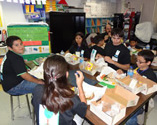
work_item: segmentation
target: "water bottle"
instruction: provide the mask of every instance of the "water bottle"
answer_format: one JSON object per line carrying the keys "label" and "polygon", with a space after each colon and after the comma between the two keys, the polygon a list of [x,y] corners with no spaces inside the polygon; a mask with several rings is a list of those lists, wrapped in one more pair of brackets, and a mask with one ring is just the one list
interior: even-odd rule
{"label": "water bottle", "polygon": [[83,63],[84,59],[83,54],[84,56],[84,50],[81,50],[80,61],[80,63]]}
{"label": "water bottle", "polygon": [[150,50],[150,45],[148,43],[146,46],[147,51],[148,50]]}
{"label": "water bottle", "polygon": [[62,49],[60,53],[62,55],[64,55],[64,51]]}
{"label": "water bottle", "polygon": [[134,74],[133,69],[133,67],[131,65],[127,72],[127,76],[128,75],[132,78]]}
{"label": "water bottle", "polygon": [[131,51],[132,47],[131,49],[131,46],[128,46],[129,51]]}

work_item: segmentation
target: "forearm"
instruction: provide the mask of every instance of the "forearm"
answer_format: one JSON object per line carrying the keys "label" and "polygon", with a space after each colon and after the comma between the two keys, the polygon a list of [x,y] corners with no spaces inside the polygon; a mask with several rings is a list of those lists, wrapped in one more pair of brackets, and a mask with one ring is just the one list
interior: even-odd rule
{"label": "forearm", "polygon": [[114,65],[120,68],[120,69],[127,70],[129,69],[130,65],[131,64],[121,64],[117,62],[114,61],[113,65]]}
{"label": "forearm", "polygon": [[31,82],[39,84],[43,84],[44,82],[42,80],[35,78],[28,73],[25,73],[21,75],[22,78],[30,82]]}
{"label": "forearm", "polygon": [[82,102],[87,103],[84,92],[82,87],[78,87],[79,93],[79,97],[81,101]]}

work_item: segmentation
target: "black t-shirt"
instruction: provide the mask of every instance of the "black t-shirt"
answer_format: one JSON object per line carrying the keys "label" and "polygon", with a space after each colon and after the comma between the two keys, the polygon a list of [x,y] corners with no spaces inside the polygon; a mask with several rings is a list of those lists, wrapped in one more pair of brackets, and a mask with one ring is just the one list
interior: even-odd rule
{"label": "black t-shirt", "polygon": [[6,92],[10,90],[12,88],[21,83],[21,81],[25,80],[20,76],[20,75],[26,72],[27,72],[27,70],[24,62],[23,57],[9,50],[5,56],[4,58],[1,67],[2,65],[2,75],[3,79],[2,80],[2,85],[5,92],[6,90]]}
{"label": "black t-shirt", "polygon": [[97,51],[96,55],[97,54],[105,55],[105,53],[104,49],[96,45],[92,46],[90,49],[90,54],[92,51],[92,49],[98,50]]}
{"label": "black t-shirt", "polygon": [[157,78],[155,74],[151,68],[149,68],[146,70],[141,70],[137,68],[137,72],[142,76],[144,76],[151,80],[155,82],[157,82]]}
{"label": "black t-shirt", "polygon": [[76,51],[79,51],[81,54],[81,50],[84,50],[84,58],[90,58],[90,52],[88,47],[86,46],[82,47],[84,46],[79,47],[79,46],[75,44],[74,46],[74,44],[69,48],[69,52],[73,54],[75,54]]}
{"label": "black t-shirt", "polygon": [[[81,118],[85,117],[86,112],[87,108],[87,105],[85,103],[81,102],[78,96],[76,94],[72,99],[72,100],[74,104],[72,108],[68,110],[67,110],[63,113],[59,113],[59,125],[76,125],[75,121],[73,121],[73,118],[75,114],[77,114],[81,117],[83,117]],[[37,125],[39,125],[39,105],[41,104],[42,94],[43,96],[44,86],[42,85],[37,85],[35,89],[34,88],[32,103],[34,107],[35,112],[37,121]]]}
{"label": "black t-shirt", "polygon": [[[129,50],[126,48],[128,47],[126,47],[122,44],[121,44],[117,46],[116,46],[112,44],[114,43],[110,42],[108,43],[107,43],[104,49],[105,53],[105,56],[108,56],[113,60],[121,64],[130,64],[131,61],[130,54]],[[112,64],[108,63],[109,66],[116,70],[120,68]]]}

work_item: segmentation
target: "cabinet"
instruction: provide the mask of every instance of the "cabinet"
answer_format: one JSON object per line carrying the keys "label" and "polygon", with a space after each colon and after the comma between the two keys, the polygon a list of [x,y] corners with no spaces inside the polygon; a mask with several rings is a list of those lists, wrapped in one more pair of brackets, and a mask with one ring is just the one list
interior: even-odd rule
{"label": "cabinet", "polygon": [[112,17],[108,17],[104,18],[100,17],[101,18],[86,18],[86,23],[85,32],[86,34],[93,33],[103,33],[104,31],[105,25],[108,23],[110,23],[112,27],[113,23],[113,18]]}
{"label": "cabinet", "polygon": [[85,13],[79,13],[73,12],[73,13],[55,12],[48,12],[46,18],[47,16],[46,21],[49,25],[50,29],[50,34],[51,48],[51,52],[54,53],[58,53],[62,51],[60,50],[67,51],[69,49],[75,37],[75,35],[78,31],[79,32],[85,33]]}

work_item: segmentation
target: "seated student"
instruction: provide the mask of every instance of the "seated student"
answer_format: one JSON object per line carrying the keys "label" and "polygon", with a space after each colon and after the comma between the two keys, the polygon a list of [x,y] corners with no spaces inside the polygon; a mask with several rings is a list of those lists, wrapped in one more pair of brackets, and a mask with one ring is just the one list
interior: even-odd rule
{"label": "seated student", "polygon": [[114,29],[113,29],[111,33],[112,37],[112,41],[106,44],[104,49],[104,53],[106,54],[102,55],[98,54],[96,56],[96,59],[102,57],[104,57],[104,60],[108,63],[108,67],[109,66],[116,70],[121,69],[125,71],[125,72],[129,69],[130,65],[130,53],[128,49],[122,44],[121,40],[123,37],[123,31],[121,29],[117,28],[116,28]]}
{"label": "seated student", "polygon": [[[154,53],[150,50],[143,50],[139,52],[138,53],[137,58],[136,65],[133,66],[133,67],[136,72],[135,77],[139,77],[137,76],[141,75],[155,82],[157,82],[157,78],[156,75],[150,67],[151,64],[154,58]],[[119,69],[119,70],[116,71],[120,74],[124,72],[123,71]]]}
{"label": "seated student", "polygon": [[84,50],[84,58],[89,58],[90,56],[89,49],[87,44],[85,40],[84,39],[84,34],[81,32],[77,32],[75,36],[75,41],[74,39],[73,43],[69,49],[69,50],[66,51],[66,53],[69,52],[73,54],[74,54],[78,51],[79,52],[81,52],[81,50]]}
{"label": "seated student", "polygon": [[[137,66],[134,66],[136,73],[135,75],[134,73],[134,77],[136,78],[140,75],[145,77],[155,82],[157,82],[157,78],[155,74],[151,68],[150,67],[152,60],[153,62],[154,56],[154,55],[152,51],[148,50],[142,50],[144,51],[140,51],[137,56]],[[137,112],[137,113],[132,116],[126,123],[126,125],[138,125],[137,120],[138,122],[137,116],[143,113],[143,108],[142,108],[138,111]],[[117,70],[117,72],[121,74],[122,72],[123,74],[122,70]]]}
{"label": "seated student", "polygon": [[105,27],[105,33],[103,33],[101,34],[104,39],[104,42],[107,43],[111,41],[111,25],[109,24],[108,23]]}
{"label": "seated student", "polygon": [[[59,125],[72,125],[76,124],[74,120],[73,119],[74,115],[77,114],[81,117],[83,118],[85,116],[87,108],[86,101],[82,85],[84,77],[82,72],[78,70],[76,75],[75,73],[76,81],[79,93],[79,98],[78,96],[74,94],[74,92],[71,88],[69,83],[68,82],[68,65],[64,58],[62,56],[54,55],[55,56],[48,57],[45,62],[44,65],[44,77],[45,85],[38,85],[35,89],[33,93],[32,103],[34,107],[37,121],[37,125],[39,125],[41,120],[43,120],[44,119],[38,116],[43,115],[47,116],[44,114],[46,113],[40,114],[40,107],[41,105],[46,107],[51,113],[55,113],[55,114],[59,113]],[[52,124],[54,123],[50,123],[48,124]]]}
{"label": "seated student", "polygon": [[24,52],[24,46],[21,39],[19,37],[15,36],[11,36],[7,38],[6,43],[8,47],[9,50],[4,57],[1,67],[1,72],[2,86],[5,92],[6,92],[13,95],[18,95],[23,94],[32,93],[33,90],[37,84],[43,84],[45,83],[41,80],[35,78],[28,73],[25,65],[24,60],[20,54],[23,54]]}
{"label": "seated student", "polygon": [[105,53],[104,54],[104,49],[102,47],[104,44],[104,39],[99,35],[98,35],[94,37],[93,42],[96,44],[90,48],[90,54],[92,52],[92,48],[93,49],[97,50],[97,53],[95,54],[99,54],[104,55]]}
{"label": "seated student", "polygon": [[134,37],[129,40],[129,44],[128,48],[137,49],[143,49],[141,47],[137,46],[137,41],[136,37]]}
{"label": "seated student", "polygon": [[88,36],[86,38],[87,44],[90,49],[91,45],[92,47],[94,43],[93,42],[93,38],[98,34],[94,33],[92,33],[88,34]]}

